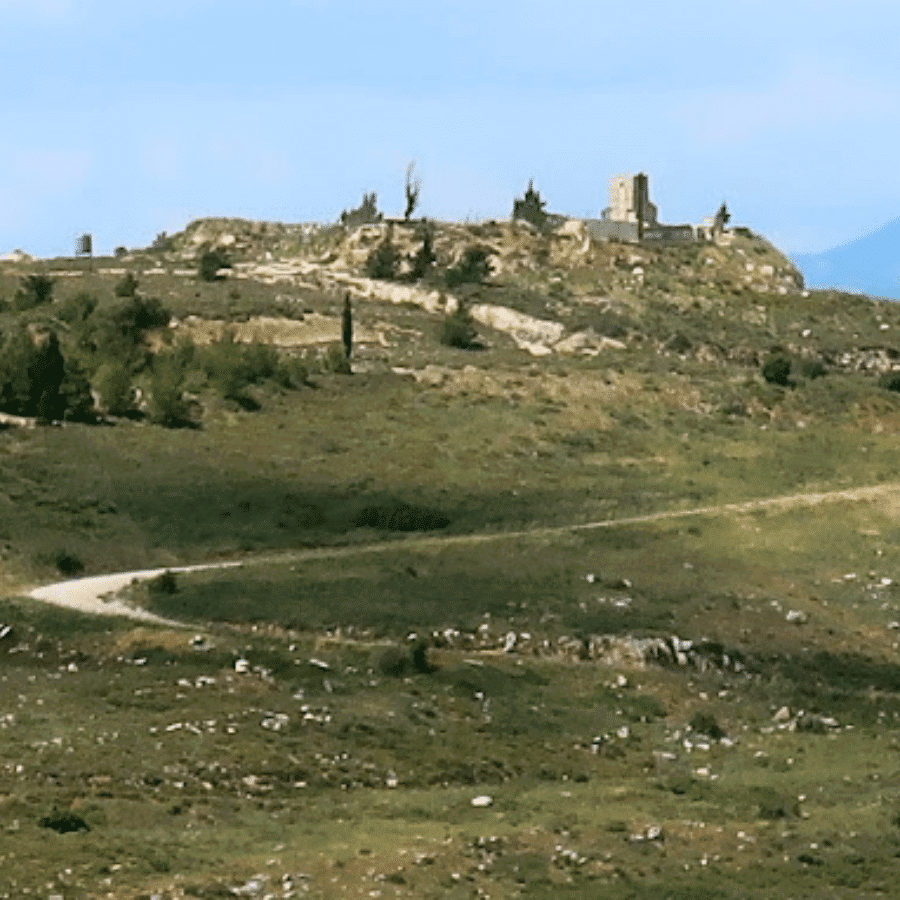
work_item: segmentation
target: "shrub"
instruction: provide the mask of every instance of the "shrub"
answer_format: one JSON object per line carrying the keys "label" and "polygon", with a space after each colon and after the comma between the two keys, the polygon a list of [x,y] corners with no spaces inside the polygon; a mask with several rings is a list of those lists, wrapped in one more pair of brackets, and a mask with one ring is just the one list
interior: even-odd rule
{"label": "shrub", "polygon": [[134,411],[131,372],[125,367],[114,362],[107,362],[100,365],[91,379],[92,386],[99,396],[100,404],[109,415],[118,416],[125,416]]}
{"label": "shrub", "polygon": [[184,362],[177,352],[159,355],[154,359],[150,387],[150,417],[152,422],[167,427],[178,427],[190,424],[189,405],[184,399],[183,390],[186,372]]}
{"label": "shrub", "polygon": [[720,727],[714,715],[706,711],[702,711],[695,714],[692,718],[689,723],[690,728],[695,732],[706,736],[714,740],[718,740],[726,736],[726,732]]}
{"label": "shrub", "polygon": [[68,575],[77,575],[84,571],[84,565],[80,557],[76,554],[63,550],[58,550],[54,556],[54,564],[56,568],[61,574]]}
{"label": "shrub", "polygon": [[780,354],[776,354],[770,356],[765,362],[762,367],[762,374],[764,379],[769,383],[784,386],[790,386],[791,362],[787,356]]}
{"label": "shrub", "polygon": [[367,256],[366,271],[368,278],[390,280],[395,278],[398,270],[400,259],[400,254],[393,242],[390,231],[374,250]]}
{"label": "shrub", "polygon": [[132,272],[128,272],[115,284],[114,292],[117,297],[133,297],[137,294],[138,280]]}
{"label": "shrub", "polygon": [[129,250],[124,246],[117,246],[114,251],[115,258],[120,259],[126,256]]}
{"label": "shrub", "polygon": [[441,325],[439,337],[440,343],[454,348],[467,350],[478,347],[477,334],[471,314],[466,306],[461,302],[455,311],[446,315]]}
{"label": "shrub", "polygon": [[883,373],[878,379],[878,383],[881,388],[892,391],[900,392],[900,369]]}
{"label": "shrub", "polygon": [[433,235],[431,227],[425,226],[421,232],[422,243],[419,249],[410,261],[411,267],[409,275],[411,281],[419,280],[425,276],[436,259],[436,255],[433,248]]}
{"label": "shrub", "polygon": [[345,295],[342,313],[342,342],[344,349],[345,356],[348,360],[352,354],[352,335],[353,331],[352,312],[351,302],[349,292]]}
{"label": "shrub", "polygon": [[352,374],[352,368],[349,360],[345,354],[342,346],[335,344],[328,346],[320,358],[320,365],[323,372],[327,372],[335,374],[348,375]]}
{"label": "shrub", "polygon": [[164,252],[173,249],[173,240],[165,231],[158,233],[151,245],[150,249],[159,252]]}
{"label": "shrub", "polygon": [[23,277],[20,281],[20,285],[16,293],[13,304],[17,310],[25,311],[51,302],[55,281],[48,276],[41,274],[31,274]]}
{"label": "shrub", "polygon": [[86,292],[80,293],[62,302],[57,311],[57,318],[69,324],[75,325],[85,322],[96,309],[98,301],[94,296]]}
{"label": "shrub", "polygon": [[169,570],[167,570],[148,580],[147,585],[148,589],[151,594],[160,594],[173,595],[178,592],[178,586],[176,574]]}
{"label": "shrub", "polygon": [[448,268],[445,274],[445,280],[448,287],[455,287],[464,283],[482,283],[491,273],[490,259],[491,251],[483,247],[471,246],[466,249],[461,260],[456,266]]}
{"label": "shrub", "polygon": [[205,282],[213,282],[219,280],[219,270],[231,267],[231,263],[227,255],[219,249],[212,249],[204,252],[201,256],[198,265],[198,277]]}
{"label": "shrub", "polygon": [[78,814],[70,810],[60,810],[55,804],[51,811],[46,815],[40,818],[38,823],[40,827],[53,830],[61,834],[91,830],[88,823]]}
{"label": "shrub", "polygon": [[349,211],[342,211],[340,218],[341,224],[349,228],[355,227],[364,224],[376,223],[381,221],[383,217],[381,213],[377,210],[377,196],[374,191],[370,193],[364,193],[360,206]]}
{"label": "shrub", "polygon": [[411,661],[405,649],[396,645],[391,645],[377,652],[375,660],[375,667],[380,674],[390,677],[401,677],[408,673],[411,666]]}
{"label": "shrub", "polygon": [[437,511],[421,507],[413,506],[402,501],[391,501],[383,504],[366,507],[359,512],[353,523],[356,527],[368,527],[380,530],[408,532],[433,530],[445,528],[450,522],[449,518]]}

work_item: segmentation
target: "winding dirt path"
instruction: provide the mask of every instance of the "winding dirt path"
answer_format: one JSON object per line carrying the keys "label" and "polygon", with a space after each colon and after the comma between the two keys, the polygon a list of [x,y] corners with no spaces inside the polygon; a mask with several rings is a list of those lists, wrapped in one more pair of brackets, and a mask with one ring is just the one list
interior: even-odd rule
{"label": "winding dirt path", "polygon": [[414,550],[447,546],[475,545],[519,538],[549,537],[583,531],[632,525],[704,515],[743,514],[766,509],[783,510],[839,502],[863,502],[893,492],[900,492],[900,483],[891,483],[823,492],[807,492],[731,503],[657,512],[634,516],[567,525],[519,530],[443,536],[419,536],[365,544],[253,555],[240,560],[140,570],[74,579],[34,588],[25,595],[30,598],[87,613],[120,616],[151,623],[185,628],[184,623],[162,618],[142,609],[129,605],[114,595],[134,581],[147,580],[165,571],[186,572],[272,563],[349,557],[406,548]]}

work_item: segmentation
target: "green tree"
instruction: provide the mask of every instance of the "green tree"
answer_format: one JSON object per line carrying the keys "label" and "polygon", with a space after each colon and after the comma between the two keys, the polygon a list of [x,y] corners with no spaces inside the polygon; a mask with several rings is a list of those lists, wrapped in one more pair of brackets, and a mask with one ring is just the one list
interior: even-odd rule
{"label": "green tree", "polygon": [[29,274],[21,278],[19,287],[15,295],[14,304],[15,308],[21,311],[28,310],[52,302],[53,290],[55,282],[49,276],[41,274]]}
{"label": "green tree", "polygon": [[482,283],[490,274],[491,270],[490,259],[491,251],[482,247],[473,246],[466,249],[462,258],[457,265],[448,269],[445,274],[445,280],[448,287],[455,287],[464,283]]}
{"label": "green tree", "polygon": [[201,255],[198,266],[198,277],[205,282],[213,282],[220,279],[218,272],[222,269],[231,268],[231,263],[227,255],[221,249],[212,249],[206,251]]}
{"label": "green tree", "polygon": [[374,191],[370,193],[364,193],[360,206],[349,211],[342,211],[339,222],[346,227],[351,228],[366,224],[381,222],[384,216],[377,210],[377,196]]}
{"label": "green tree", "polygon": [[189,405],[184,398],[184,386],[186,375],[186,367],[184,357],[176,351],[156,355],[153,361],[150,388],[150,418],[152,422],[168,427],[179,427],[190,423]]}
{"label": "green tree", "polygon": [[411,258],[410,280],[419,280],[425,276],[437,258],[433,246],[433,232],[431,228],[426,225],[420,231],[422,243],[415,255]]}
{"label": "green tree", "polygon": [[544,209],[546,202],[541,199],[539,192],[533,188],[533,179],[529,181],[528,187],[523,198],[516,198],[514,202],[512,218],[525,221],[533,225],[539,230],[543,230],[547,224],[548,216]]}
{"label": "green tree", "polygon": [[353,331],[352,312],[350,294],[345,294],[342,316],[342,341],[344,348],[345,358],[350,359],[352,352],[352,337]]}
{"label": "green tree", "polygon": [[386,236],[368,256],[366,264],[366,272],[369,277],[375,279],[390,280],[395,278],[398,270],[400,259],[400,254],[392,239],[391,231],[389,230]]}

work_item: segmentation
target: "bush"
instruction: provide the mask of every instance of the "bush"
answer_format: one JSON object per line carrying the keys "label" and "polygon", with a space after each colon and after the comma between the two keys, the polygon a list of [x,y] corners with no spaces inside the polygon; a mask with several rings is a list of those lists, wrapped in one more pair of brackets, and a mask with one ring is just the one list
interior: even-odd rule
{"label": "bush", "polygon": [[148,589],[151,594],[158,594],[173,595],[178,592],[178,586],[176,574],[169,570],[167,570],[148,580],[147,585]]}
{"label": "bush", "polygon": [[85,567],[80,557],[76,554],[63,550],[58,550],[54,556],[54,564],[56,568],[61,574],[68,575],[76,575],[82,573]]}
{"label": "bush", "polygon": [[184,399],[183,390],[186,372],[184,361],[177,352],[158,355],[154,360],[150,388],[150,417],[152,422],[167,427],[178,427],[190,424],[189,405]]}
{"label": "bush", "polygon": [[380,243],[369,255],[366,262],[366,272],[369,277],[375,279],[390,280],[395,278],[398,270],[400,259],[400,254],[393,242],[389,232]]}
{"label": "bush", "polygon": [[469,311],[461,302],[455,311],[446,315],[441,325],[439,337],[440,343],[454,348],[467,350],[478,347],[477,334],[473,320]]}
{"label": "bush", "polygon": [[762,374],[764,379],[769,383],[784,386],[791,386],[792,383],[790,377],[792,367],[790,359],[784,355],[779,354],[770,356],[762,366]]}
{"label": "bush", "polygon": [[713,740],[719,740],[726,736],[726,732],[720,727],[714,715],[706,711],[702,711],[694,715],[689,723],[691,730],[695,732],[706,736]]}
{"label": "bush", "polygon": [[40,819],[38,823],[40,827],[53,830],[61,834],[91,830],[88,823],[78,814],[70,810],[60,810],[54,805],[51,811]]}
{"label": "bush", "polygon": [[200,258],[198,266],[198,277],[205,282],[213,282],[219,280],[219,270],[227,268],[231,268],[231,262],[224,252],[218,249],[204,251]]}
{"label": "bush", "polygon": [[134,411],[131,372],[125,367],[114,362],[107,362],[100,365],[91,379],[92,386],[99,396],[100,402],[103,408],[109,415],[118,416],[125,416]]}
{"label": "bush", "polygon": [[356,227],[360,225],[380,222],[383,217],[377,208],[377,196],[374,191],[370,193],[364,193],[360,206],[349,211],[342,211],[340,218],[341,224],[349,228]]}
{"label": "bush", "polygon": [[138,280],[132,272],[128,272],[115,284],[114,292],[117,297],[133,297],[137,294]]}
{"label": "bush", "polygon": [[881,388],[892,391],[900,392],[900,371],[896,370],[883,373],[878,379],[878,383]]}
{"label": "bush", "polygon": [[456,266],[448,268],[445,274],[445,280],[448,287],[455,287],[464,283],[482,283],[491,273],[490,259],[491,251],[482,247],[473,246],[466,249],[461,260]]}
{"label": "bush", "polygon": [[13,305],[17,310],[24,311],[52,302],[52,295],[55,282],[49,276],[41,274],[30,274],[21,278],[20,285],[15,296]]}
{"label": "bush", "polygon": [[352,369],[351,364],[345,353],[342,345],[333,344],[328,346],[324,353],[320,358],[320,365],[323,372],[327,372],[335,374],[348,375],[352,374]]}
{"label": "bush", "polygon": [[445,528],[450,522],[449,518],[437,511],[426,508],[414,506],[401,501],[391,501],[383,504],[366,507],[359,512],[353,523],[355,527],[368,527],[381,530],[407,532],[432,530]]}
{"label": "bush", "polygon": [[411,267],[409,275],[410,279],[414,281],[419,280],[425,276],[436,259],[433,246],[433,234],[431,228],[426,226],[422,229],[421,234],[422,243],[419,249],[410,261]]}
{"label": "bush", "polygon": [[96,308],[98,302],[95,296],[85,292],[80,293],[62,302],[56,311],[57,318],[68,324],[75,325],[83,323],[89,318]]}

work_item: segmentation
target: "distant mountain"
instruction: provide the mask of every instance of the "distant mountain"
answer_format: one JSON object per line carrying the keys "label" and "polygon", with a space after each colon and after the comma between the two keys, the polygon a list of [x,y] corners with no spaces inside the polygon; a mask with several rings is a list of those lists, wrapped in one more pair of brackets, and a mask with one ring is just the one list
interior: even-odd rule
{"label": "distant mountain", "polygon": [[900,299],[900,217],[888,223],[874,232],[844,245],[816,254],[792,254],[790,259],[804,274],[807,288],[834,288],[881,297]]}

